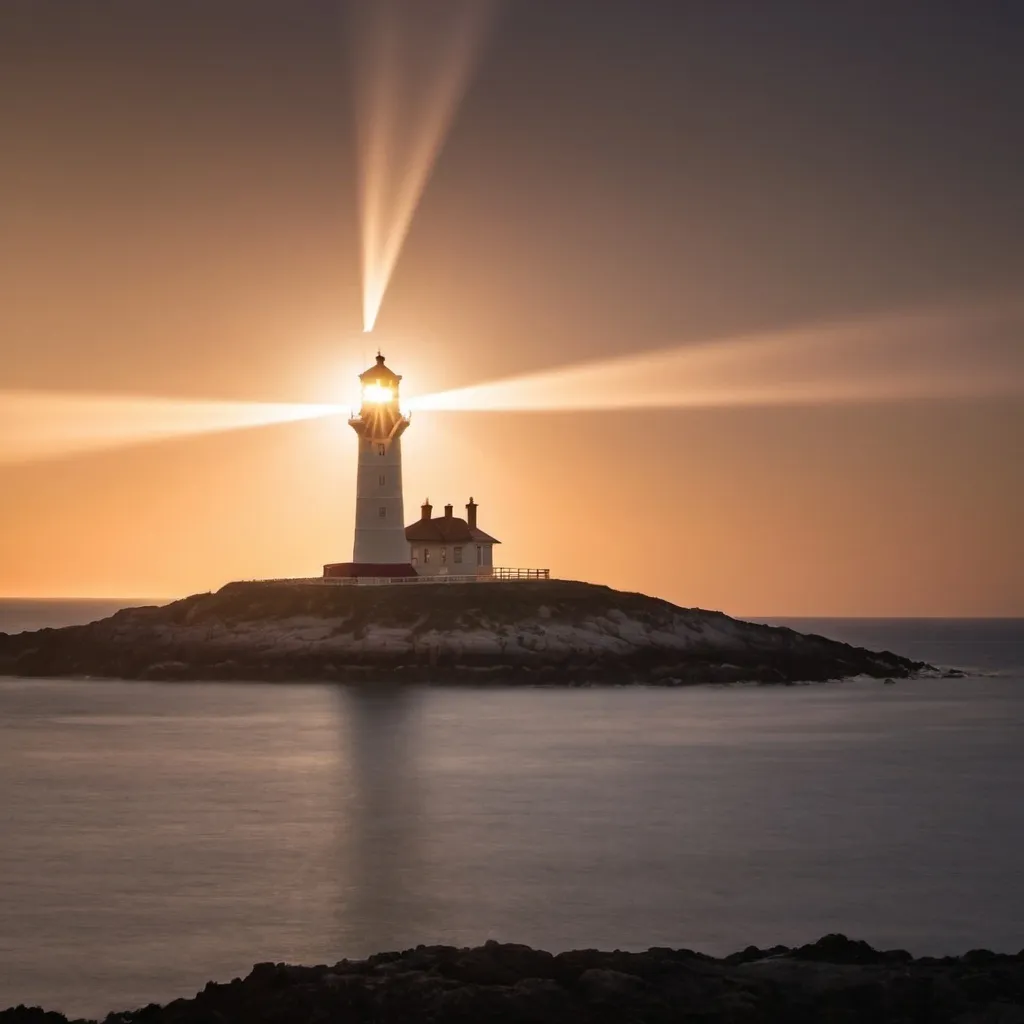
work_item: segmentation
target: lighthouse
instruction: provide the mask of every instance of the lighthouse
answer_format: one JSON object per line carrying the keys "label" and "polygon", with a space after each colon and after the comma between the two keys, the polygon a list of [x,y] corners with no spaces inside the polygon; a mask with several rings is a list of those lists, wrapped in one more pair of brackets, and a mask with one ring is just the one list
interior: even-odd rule
{"label": "lighthouse", "polygon": [[405,534],[402,479],[401,437],[411,421],[400,410],[399,391],[401,377],[386,366],[383,354],[378,354],[375,364],[359,376],[361,387],[361,406],[348,422],[358,437],[355,528],[352,562],[324,565],[324,577],[395,577],[416,575]]}
{"label": "lighthouse", "polygon": [[493,566],[493,547],[500,542],[477,525],[478,504],[471,497],[466,506],[466,518],[455,517],[453,505],[444,506],[444,515],[435,517],[429,501],[424,502],[419,519],[406,527],[404,519],[401,438],[411,422],[400,408],[400,376],[387,367],[384,356],[378,352],[375,364],[359,376],[361,391],[360,409],[348,420],[358,439],[354,544],[351,562],[324,564],[323,580],[340,584],[402,584],[415,577],[420,582],[549,579],[548,569],[513,569]]}

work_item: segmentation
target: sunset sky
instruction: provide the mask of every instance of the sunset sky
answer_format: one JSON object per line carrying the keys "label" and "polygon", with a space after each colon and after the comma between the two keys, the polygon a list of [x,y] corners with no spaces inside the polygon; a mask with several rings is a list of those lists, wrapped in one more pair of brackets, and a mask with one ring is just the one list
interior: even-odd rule
{"label": "sunset sky", "polygon": [[[419,202],[371,335],[364,337],[357,116],[359,40],[339,0],[0,0],[0,402],[17,391],[297,403],[341,402],[380,347],[410,389],[423,394],[644,352],[764,336],[811,338],[833,323],[889,324],[911,314],[935,318],[943,342],[919,354],[921,373],[961,379],[968,364],[1007,387],[946,396],[913,394],[917,368],[892,336],[892,392],[876,400],[557,411],[417,412],[404,439],[406,519],[422,502],[480,502],[480,526],[503,541],[495,560],[744,615],[1024,615],[1024,382],[1005,379],[1024,343],[1012,314],[994,339],[975,334],[975,311],[1016,307],[1024,271],[1024,7],[995,1],[508,0],[501,6]],[[176,597],[241,578],[319,575],[321,563],[351,558],[356,440],[342,416],[84,453],[5,463],[14,435],[0,433],[0,596]],[[842,383],[851,363],[823,349],[814,362]],[[736,365],[756,381],[759,364],[740,353]],[[429,82],[429,59],[405,70]],[[873,373],[891,357],[886,334]],[[421,15],[446,1],[418,0]]]}

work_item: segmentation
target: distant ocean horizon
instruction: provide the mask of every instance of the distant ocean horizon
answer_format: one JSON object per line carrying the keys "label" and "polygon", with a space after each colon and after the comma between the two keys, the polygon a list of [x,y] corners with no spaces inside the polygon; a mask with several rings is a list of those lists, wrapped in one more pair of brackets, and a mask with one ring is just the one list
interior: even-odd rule
{"label": "distant ocean horizon", "polygon": [[54,597],[39,598],[0,598],[0,632],[13,633],[24,631],[84,624],[107,617],[124,608],[168,604],[176,598],[101,598],[81,599]]}

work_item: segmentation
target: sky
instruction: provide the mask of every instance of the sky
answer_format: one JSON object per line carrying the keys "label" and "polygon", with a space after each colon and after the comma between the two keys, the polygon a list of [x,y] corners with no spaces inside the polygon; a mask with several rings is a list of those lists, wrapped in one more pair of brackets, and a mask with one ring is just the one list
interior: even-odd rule
{"label": "sky", "polygon": [[[1020,299],[1024,254],[1024,9],[994,0],[853,2],[622,0],[504,0],[423,189],[371,335],[363,336],[358,86],[369,62],[341,0],[3,0],[0,20],[0,397],[24,391],[290,404],[338,402],[380,348],[411,389],[426,393],[639,353],[798,331],[813,344],[820,324],[879,323],[920,311],[944,324],[944,344],[920,355],[922,372],[942,371],[951,344],[960,350],[947,375],[1023,347],[1016,327],[986,347],[959,310],[995,308]],[[1001,393],[709,407],[417,413],[403,441],[407,520],[423,501],[480,504],[480,526],[503,541],[495,560],[742,615],[1024,616],[1024,401],[1012,387]],[[356,438],[337,416],[5,464],[0,456],[0,596],[174,597],[235,579],[317,575],[323,563],[351,558]],[[917,371],[893,344],[892,369],[905,382]],[[443,7],[448,0],[418,0],[420,24]]]}

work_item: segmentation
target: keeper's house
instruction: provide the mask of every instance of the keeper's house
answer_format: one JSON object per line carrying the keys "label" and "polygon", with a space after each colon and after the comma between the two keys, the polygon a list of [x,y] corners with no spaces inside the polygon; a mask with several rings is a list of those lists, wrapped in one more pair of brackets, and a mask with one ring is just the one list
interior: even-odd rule
{"label": "keeper's house", "polygon": [[454,517],[452,504],[444,506],[444,516],[432,517],[433,508],[429,502],[423,503],[420,519],[405,528],[405,536],[410,548],[411,564],[419,576],[447,575],[470,576],[491,576],[493,572],[493,546],[501,542],[477,527],[477,505],[471,497],[466,507],[466,519]]}

